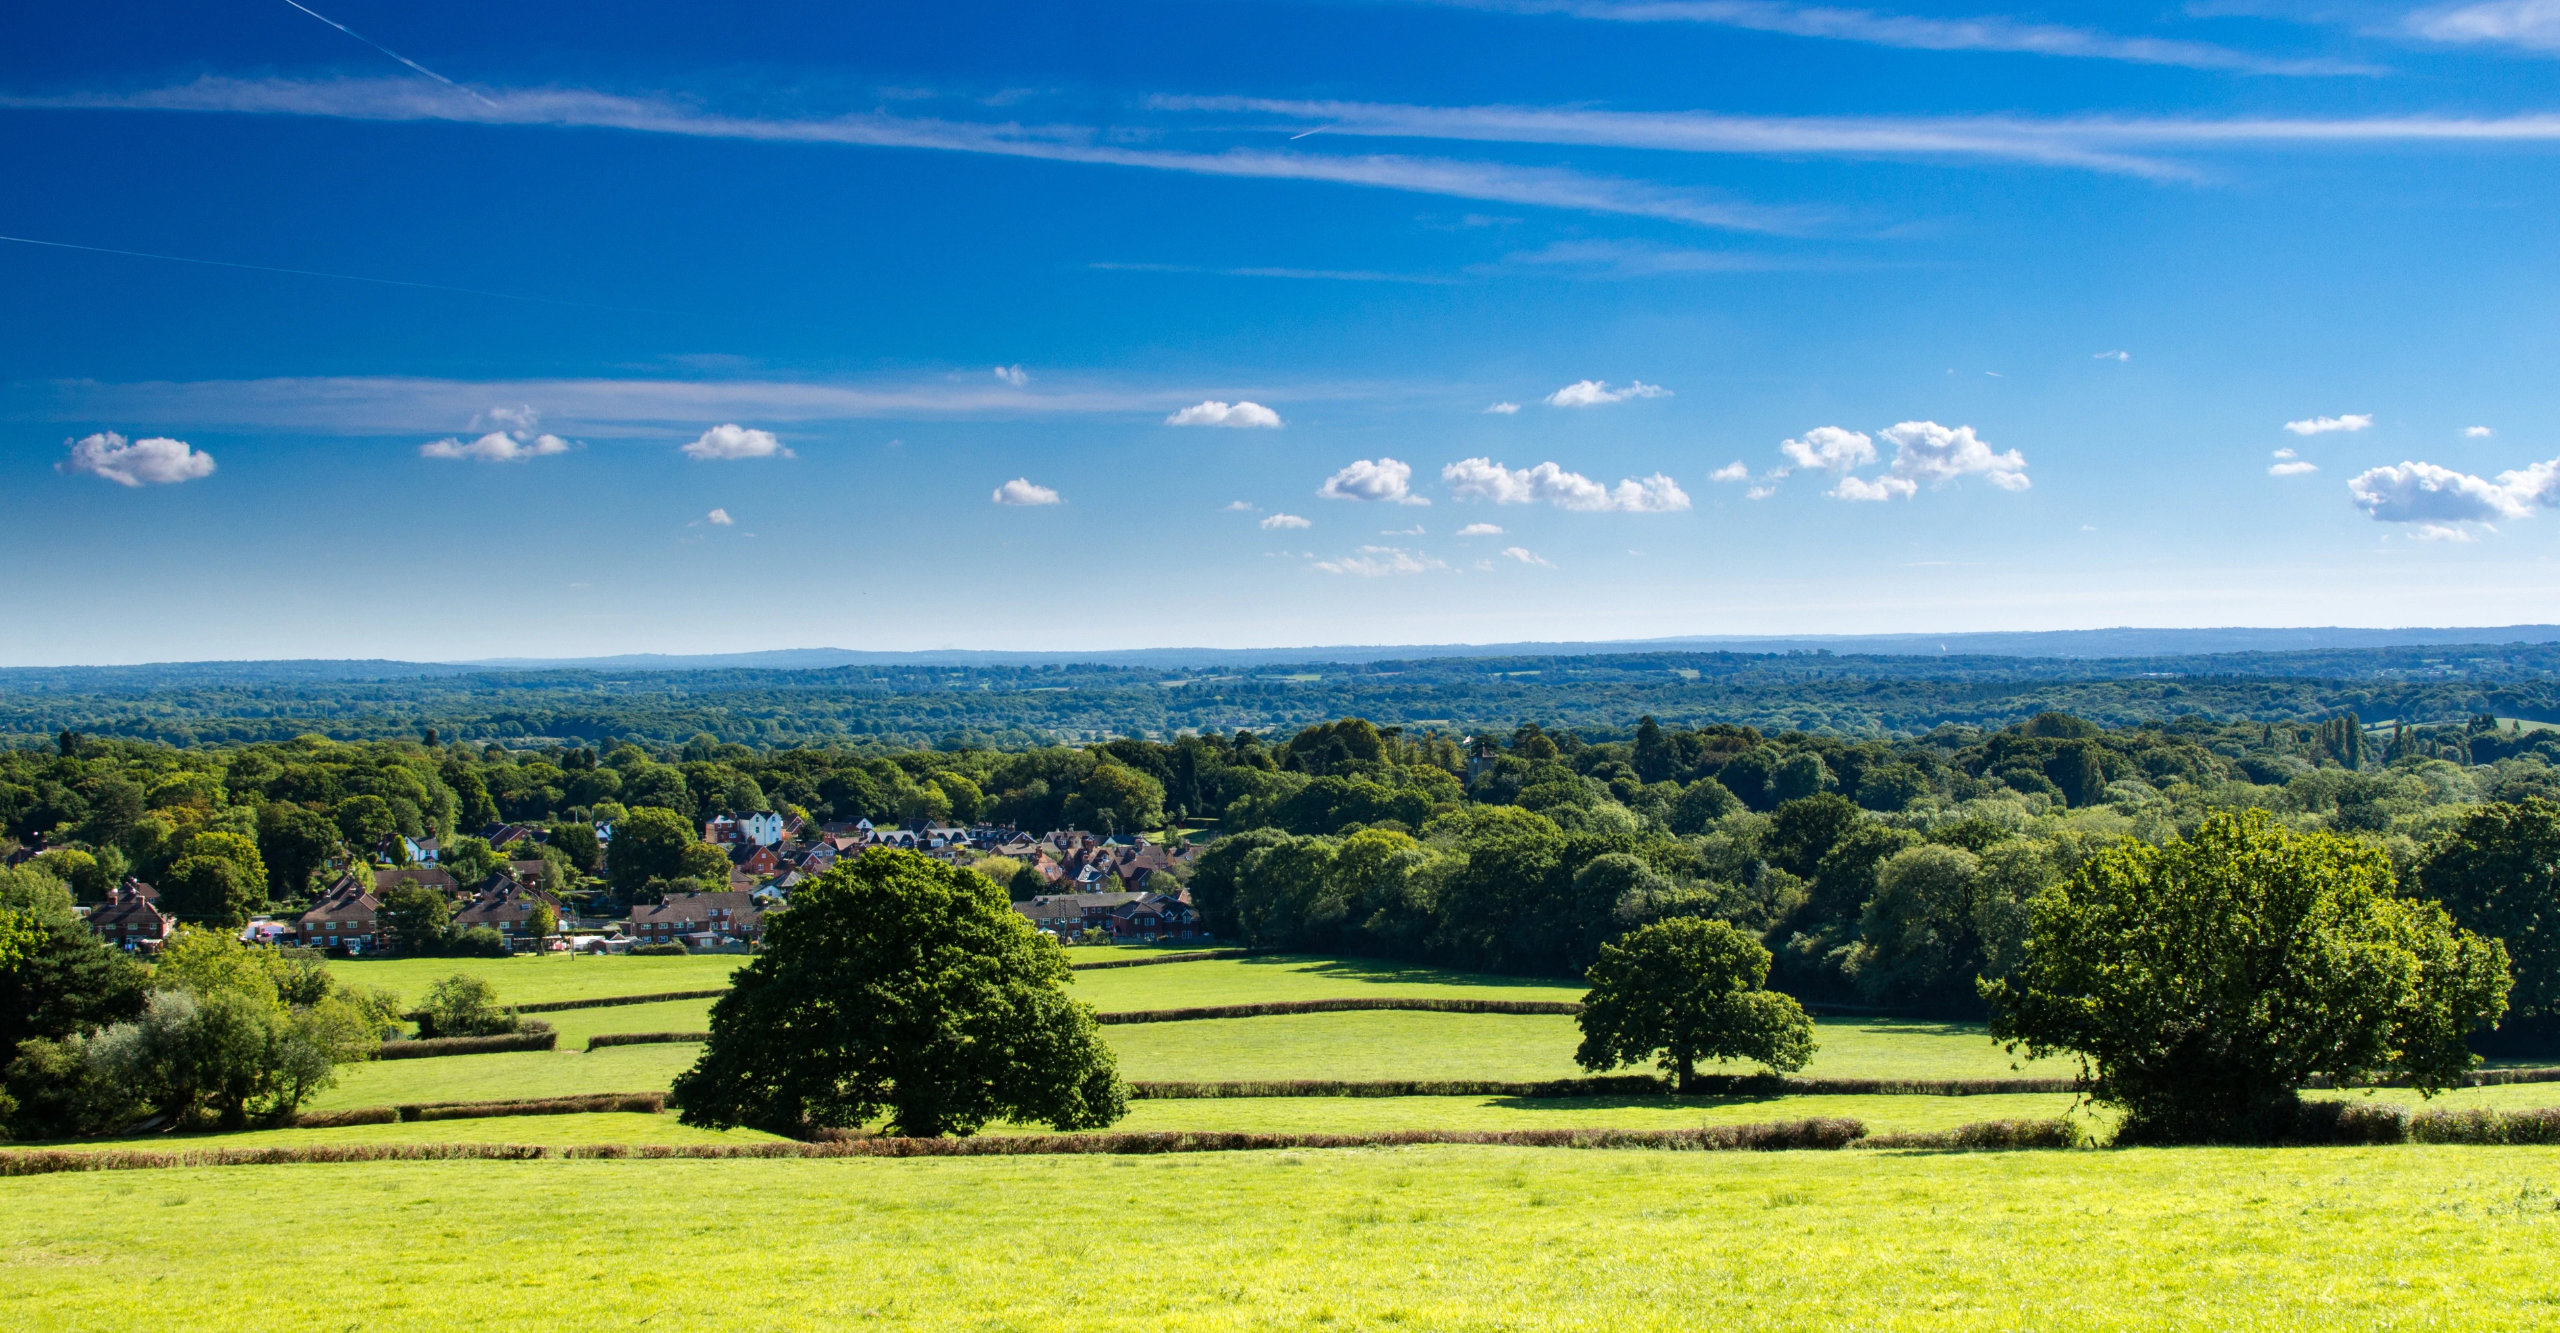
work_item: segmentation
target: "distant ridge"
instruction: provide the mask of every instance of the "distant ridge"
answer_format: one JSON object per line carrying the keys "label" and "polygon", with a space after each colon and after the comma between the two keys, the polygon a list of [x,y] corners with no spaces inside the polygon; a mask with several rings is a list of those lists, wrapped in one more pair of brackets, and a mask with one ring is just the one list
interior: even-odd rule
{"label": "distant ridge", "polygon": [[2392,628],[2117,628],[2086,630],[1871,635],[1693,636],[1607,641],[1531,641],[1483,644],[1361,645],[1253,648],[1172,647],[1078,652],[951,649],[897,652],[810,648],[704,655],[631,654],[588,658],[513,658],[419,665],[487,669],[687,670],[744,668],[786,670],[868,665],[977,667],[1088,663],[1096,665],[1182,667],[1339,663],[1466,657],[1578,656],[1658,651],[1764,653],[1812,652],[1898,656],[2002,656],[2038,658],[2113,658],[2415,646],[2560,642],[2560,624],[2496,627]]}

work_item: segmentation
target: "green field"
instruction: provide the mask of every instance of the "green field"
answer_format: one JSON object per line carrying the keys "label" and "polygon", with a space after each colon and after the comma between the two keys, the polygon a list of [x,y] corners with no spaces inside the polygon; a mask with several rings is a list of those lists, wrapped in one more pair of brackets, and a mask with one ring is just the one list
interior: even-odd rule
{"label": "green field", "polygon": [[394,991],[410,1006],[421,1002],[432,983],[459,972],[489,979],[502,1003],[519,1004],[718,988],[728,985],[731,972],[749,960],[740,954],[673,957],[581,957],[565,954],[519,956],[505,959],[419,958],[332,961],[327,966],[340,979]]}
{"label": "green field", "polygon": [[309,1103],[313,1110],[423,1102],[561,1097],[604,1092],[642,1092],[663,1090],[699,1055],[699,1045],[614,1046],[592,1053],[564,1050],[452,1056],[363,1064],[342,1068],[338,1082]]}
{"label": "green field", "polygon": [[[1115,1158],[671,1162],[393,1163],[60,1175],[0,1181],[0,1317],[13,1329],[223,1330],[613,1328],[835,1329],[853,1325],[983,1329],[1424,1329],[2545,1328],[2560,1307],[2559,1149],[2391,1148],[1980,1154],[1880,1153],[1695,1154],[1431,1147],[1410,1149]],[[1103,1267],[1105,1246],[1153,1261],[1141,1275]]]}
{"label": "green field", "polygon": [[1578,983],[1464,973],[1378,961],[1297,956],[1273,956],[1076,972],[1072,994],[1105,1012],[1317,999],[1372,997],[1436,997],[1579,1002],[1588,988]]}

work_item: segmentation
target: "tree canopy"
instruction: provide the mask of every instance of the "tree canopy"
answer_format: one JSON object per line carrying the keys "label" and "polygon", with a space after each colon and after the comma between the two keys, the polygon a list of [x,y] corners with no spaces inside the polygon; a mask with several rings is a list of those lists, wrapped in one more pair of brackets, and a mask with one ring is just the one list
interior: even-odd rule
{"label": "tree canopy", "polygon": [[1578,1021],[1584,1036],[1575,1058],[1584,1069],[1599,1071],[1658,1057],[1661,1067],[1674,1073],[1681,1091],[1695,1087],[1695,1065],[1702,1060],[1751,1060],[1783,1074],[1803,1068],[1815,1050],[1811,1021],[1794,998],[1763,989],[1772,958],[1767,949],[1747,934],[1722,921],[1688,918],[1645,926],[1600,949],[1600,958],[1587,973],[1591,986]]}
{"label": "tree canopy", "polygon": [[2401,1075],[2429,1094],[2449,1086],[2476,1061],[2464,1038],[2503,1013],[2510,978],[2505,947],[2460,929],[2436,903],[2394,897],[2391,866],[2378,852],[2335,834],[2291,832],[2262,811],[2210,815],[2192,835],[2156,847],[2126,839],[2035,897],[2023,964],[2010,977],[1983,984],[1995,1036],[2032,1055],[2077,1054],[2091,1095],[2126,1110],[2123,1138],[2161,1142],[2281,1139],[2294,1123],[2298,1090],[2316,1078],[2342,1082],[2382,1073]]}
{"label": "tree canopy", "polygon": [[673,1094],[685,1123],[721,1127],[745,1125],[786,1133],[857,1127],[885,1117],[892,1132],[916,1136],[972,1133],[994,1118],[1042,1122],[1062,1130],[1104,1127],[1122,1116],[1127,1094],[1090,1008],[1068,997],[1069,972],[1061,949],[1012,909],[1004,891],[979,875],[909,851],[875,850],[801,885],[789,911],[772,919],[764,947],[712,1011],[710,1040],[697,1064],[677,1079]]}

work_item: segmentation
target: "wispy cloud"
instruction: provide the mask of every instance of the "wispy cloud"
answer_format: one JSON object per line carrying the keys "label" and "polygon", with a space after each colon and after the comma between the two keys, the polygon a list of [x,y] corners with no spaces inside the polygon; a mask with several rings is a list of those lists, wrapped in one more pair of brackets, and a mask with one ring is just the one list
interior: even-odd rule
{"label": "wispy cloud", "polygon": [[2354,433],[2370,428],[2374,423],[2371,414],[2348,414],[2340,416],[2323,416],[2285,422],[2282,429],[2299,436],[2309,436],[2331,433]]}
{"label": "wispy cloud", "polygon": [[2319,58],[2277,58],[2193,40],[2122,35],[2089,28],[2030,22],[1999,16],[1949,18],[1903,15],[1857,8],[1779,3],[1762,0],[1452,0],[1471,7],[1629,23],[1695,23],[1796,36],[1920,50],[2006,52],[2285,76],[2325,76],[2378,73],[2374,66]]}
{"label": "wispy cloud", "polygon": [[1518,414],[1520,407],[1519,403],[1508,401],[1498,401],[1489,405],[1483,410],[1483,414],[1500,415],[1510,416]]}
{"label": "wispy cloud", "polygon": [[1643,513],[1677,512],[1691,508],[1691,498],[1668,476],[1658,472],[1643,479],[1623,479],[1613,488],[1550,461],[1518,470],[1479,456],[1449,464],[1442,469],[1441,478],[1457,499],[1484,499],[1496,504],[1525,504],[1542,502],[1573,511]]}
{"label": "wispy cloud", "polygon": [[1506,531],[1498,525],[1480,522],[1466,525],[1458,530],[1457,536],[1464,537],[1503,535]]}
{"label": "wispy cloud", "polygon": [[1456,159],[1239,148],[1211,151],[1131,145],[1095,126],[901,117],[875,113],[793,119],[727,114],[656,97],[637,97],[584,89],[492,89],[470,101],[417,81],[376,79],[296,80],[207,77],[187,84],[140,92],[0,97],[0,106],[211,112],[522,126],[601,128],[692,137],[970,153],[1194,174],[1373,187],[1477,200],[1644,217],[1708,227],[1769,231],[1800,226],[1794,214],[1720,199],[1704,193],[1553,168]]}
{"label": "wispy cloud", "polygon": [[724,508],[712,508],[700,522],[713,526],[734,526],[734,520]]}
{"label": "wispy cloud", "polygon": [[992,374],[1000,381],[1016,389],[1027,387],[1033,377],[1019,364],[993,367]]}
{"label": "wispy cloud", "polygon": [[1312,567],[1325,573],[1363,577],[1382,577],[1417,574],[1446,569],[1447,565],[1439,559],[1401,548],[1381,546],[1363,546],[1353,555],[1333,560],[1317,560]]}
{"label": "wispy cloud", "polygon": [[1424,285],[1458,285],[1462,279],[1445,275],[1359,270],[1318,269],[1268,266],[1252,267],[1223,267],[1160,263],[1124,262],[1092,262],[1087,268],[1102,271],[1184,274],[1254,278]]}
{"label": "wispy cloud", "polygon": [[529,406],[493,408],[471,422],[474,430],[495,426],[467,443],[458,437],[447,437],[419,446],[420,456],[437,459],[494,462],[517,462],[569,452],[572,444],[557,435],[539,430],[539,415]]}
{"label": "wispy cloud", "polygon": [[1625,388],[1612,388],[1606,381],[1582,380],[1565,386],[1546,396],[1543,401],[1555,407],[1583,408],[1613,404],[1633,399],[1672,397],[1672,391],[1634,379]]}
{"label": "wispy cloud", "polygon": [[1311,520],[1304,517],[1285,513],[1275,513],[1260,520],[1258,526],[1266,530],[1306,529],[1313,526]]}
{"label": "wispy cloud", "polygon": [[1515,546],[1503,548],[1502,555],[1521,563],[1550,568],[1555,568],[1552,562],[1523,547]]}
{"label": "wispy cloud", "polygon": [[2436,6],[2410,15],[2406,21],[2408,30],[2424,38],[2445,43],[2510,45],[2538,51],[2560,51],[2560,0],[2487,0],[2481,3],[2464,3]]}

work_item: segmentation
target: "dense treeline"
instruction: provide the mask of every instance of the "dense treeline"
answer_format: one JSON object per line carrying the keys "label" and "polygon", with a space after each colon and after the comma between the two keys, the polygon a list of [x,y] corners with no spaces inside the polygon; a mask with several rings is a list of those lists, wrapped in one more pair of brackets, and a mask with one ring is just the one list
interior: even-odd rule
{"label": "dense treeline", "polygon": [[226,663],[0,670],[0,743],[29,743],[66,731],[185,745],[280,742],[308,732],[348,741],[416,736],[425,725],[474,742],[673,745],[700,731],[754,746],[1010,748],[1127,735],[1170,737],[1180,732],[1287,731],[1340,716],[1468,733],[1532,717],[1594,737],[1620,737],[1639,714],[1684,727],[1716,722],[1857,736],[1918,735],[1945,724],[2002,727],[2051,710],[2119,726],[2189,715],[2215,720],[2314,721],[2342,712],[2440,723],[2482,713],[2560,721],[2560,645],[2509,645],[2341,650],[2106,659],[1643,652],[1581,656],[1455,658],[1194,671],[1082,664],[953,667],[867,666],[804,670],[483,670],[396,663]]}

